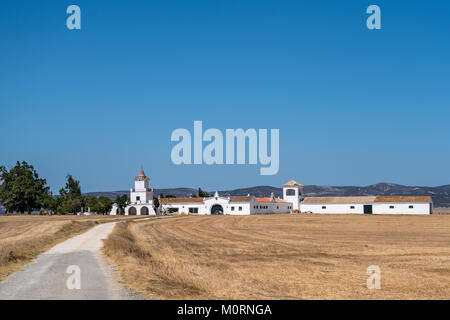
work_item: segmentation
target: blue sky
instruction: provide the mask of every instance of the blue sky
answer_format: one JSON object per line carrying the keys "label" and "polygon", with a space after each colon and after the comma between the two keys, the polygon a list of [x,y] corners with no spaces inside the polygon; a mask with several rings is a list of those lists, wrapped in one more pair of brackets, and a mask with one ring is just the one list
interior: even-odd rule
{"label": "blue sky", "polygon": [[[30,161],[55,191],[63,185],[66,173],[70,173],[80,180],[84,191],[124,190],[132,187],[132,179],[143,165],[154,187],[201,187],[210,190],[259,185],[279,185],[292,178],[304,184],[337,185],[367,185],[383,181],[402,184],[436,186],[450,183],[450,129],[450,2],[446,1],[212,1],[34,1],[6,0],[0,6],[0,107],[1,113],[0,164],[11,165],[17,160]],[[257,165],[175,166],[170,160],[172,130],[179,128],[193,129],[193,120],[202,120],[204,128],[276,128],[280,129],[280,171],[274,176],[261,176]],[[374,31],[366,29],[366,8],[371,4],[380,5],[383,29]],[[66,29],[66,9],[71,3],[81,7],[82,30]]]}

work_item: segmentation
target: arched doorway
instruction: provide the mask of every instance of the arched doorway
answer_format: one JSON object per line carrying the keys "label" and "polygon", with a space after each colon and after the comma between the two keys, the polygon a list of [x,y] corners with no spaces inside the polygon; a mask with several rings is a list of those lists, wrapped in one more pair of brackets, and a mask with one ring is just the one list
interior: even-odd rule
{"label": "arched doorway", "polygon": [[128,211],[128,214],[131,215],[136,215],[137,213],[137,211],[135,207],[130,207]]}
{"label": "arched doorway", "polygon": [[149,215],[149,211],[148,207],[145,206],[141,208],[140,213],[142,215]]}
{"label": "arched doorway", "polygon": [[223,209],[224,208],[220,205],[216,204],[211,207],[211,214],[214,215],[222,215],[224,214]]}

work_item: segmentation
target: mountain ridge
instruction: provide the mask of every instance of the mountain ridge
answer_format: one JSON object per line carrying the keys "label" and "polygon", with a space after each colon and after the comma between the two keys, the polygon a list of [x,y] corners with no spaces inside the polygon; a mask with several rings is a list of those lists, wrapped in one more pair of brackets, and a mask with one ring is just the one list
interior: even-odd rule
{"label": "mountain ridge", "polygon": [[[365,186],[330,186],[306,185],[303,189],[306,196],[314,197],[315,196],[357,196],[376,195],[385,196],[428,195],[432,197],[435,207],[450,207],[450,185],[444,185],[435,187],[417,186],[408,186],[384,182]],[[224,196],[240,196],[249,194],[259,197],[268,197],[273,192],[277,197],[282,197],[282,188],[270,186],[254,186],[252,187],[241,188],[230,190],[218,190],[219,195]],[[153,193],[157,196],[162,193],[165,196],[170,195],[178,197],[188,197],[192,194],[197,193],[197,189],[184,187],[185,188],[155,188]],[[84,193],[86,195],[101,196],[105,196],[111,199],[115,199],[118,195],[129,194],[129,190],[127,191],[95,192]],[[208,191],[212,195],[215,191]]]}

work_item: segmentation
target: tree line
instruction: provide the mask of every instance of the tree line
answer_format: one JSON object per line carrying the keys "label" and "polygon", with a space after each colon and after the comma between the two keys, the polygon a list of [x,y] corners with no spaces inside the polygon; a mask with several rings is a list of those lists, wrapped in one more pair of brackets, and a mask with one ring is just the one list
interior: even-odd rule
{"label": "tree line", "polygon": [[[89,210],[94,213],[103,214],[108,214],[111,210],[115,202],[119,210],[119,214],[123,214],[127,205],[131,202],[127,195],[118,196],[114,201],[104,196],[97,197],[90,195],[82,195],[80,181],[76,180],[71,174],[67,174],[65,186],[60,189],[58,195],[53,195],[50,189],[47,185],[46,179],[40,178],[33,166],[24,161],[21,162],[17,161],[15,166],[9,170],[4,166],[0,166],[0,204],[6,208],[7,213],[12,213],[14,212],[31,214],[31,212],[39,210],[41,214],[76,214],[80,212]],[[198,193],[190,195],[192,197],[209,197],[209,194],[198,187]],[[153,202],[156,210],[160,205],[158,198],[154,197]],[[176,198],[172,195],[166,195],[160,194],[160,198]]]}
{"label": "tree line", "polygon": [[17,161],[16,165],[9,170],[4,166],[0,166],[0,202],[5,208],[8,213],[18,212],[31,214],[32,211],[39,210],[41,214],[73,214],[90,209],[90,211],[101,214],[105,214],[109,213],[114,202],[118,202],[119,207],[125,207],[129,201],[127,195],[119,197],[115,201],[103,196],[98,197],[82,195],[80,183],[70,173],[66,177],[66,185],[59,190],[59,195],[53,195],[50,189],[47,185],[46,179],[40,178],[33,166],[24,161],[21,162]]}

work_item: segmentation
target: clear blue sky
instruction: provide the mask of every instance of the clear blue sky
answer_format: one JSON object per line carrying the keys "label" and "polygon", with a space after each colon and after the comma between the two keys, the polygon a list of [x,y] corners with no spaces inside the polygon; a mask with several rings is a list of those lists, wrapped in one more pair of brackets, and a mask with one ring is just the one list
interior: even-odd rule
{"label": "clear blue sky", "polygon": [[[210,190],[259,185],[280,185],[291,177],[304,184],[339,185],[366,185],[384,181],[403,184],[436,186],[450,183],[450,1],[231,1],[130,1],[33,1],[7,0],[0,4],[0,107],[1,113],[0,164],[11,165],[17,160],[30,161],[55,191],[62,186],[68,172],[81,180],[83,191],[127,190],[142,164],[150,177],[153,187],[201,187]],[[177,128],[192,129],[194,120],[202,120],[204,128],[280,128],[280,171],[275,176],[259,176],[259,166],[175,166],[170,159],[172,131]],[[365,27],[366,7],[371,4],[380,5],[382,13],[382,30],[370,31]],[[82,14],[82,30],[72,32],[66,28],[66,7],[71,4],[80,5]]]}

